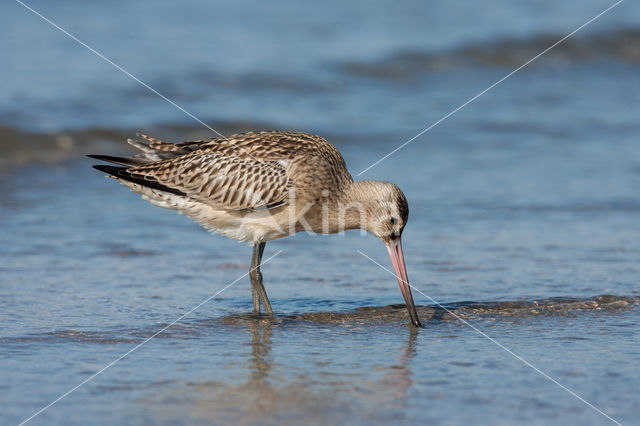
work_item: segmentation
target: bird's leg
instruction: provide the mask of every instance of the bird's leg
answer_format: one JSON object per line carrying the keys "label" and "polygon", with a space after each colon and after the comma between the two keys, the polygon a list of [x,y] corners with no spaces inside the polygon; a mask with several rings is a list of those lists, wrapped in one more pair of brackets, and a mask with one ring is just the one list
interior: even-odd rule
{"label": "bird's leg", "polygon": [[251,264],[249,273],[251,285],[252,293],[253,311],[254,315],[260,315],[260,298],[258,290],[259,284],[258,274],[260,274],[259,268],[261,260],[261,254],[259,248],[260,243],[253,246],[253,252]]}
{"label": "bird's leg", "polygon": [[252,273],[250,272],[251,283],[252,295],[253,307],[253,311],[254,315],[256,315],[260,314],[260,302],[258,293],[255,285],[254,284]]}
{"label": "bird's leg", "polygon": [[263,285],[263,279],[260,270],[260,266],[262,257],[266,243],[262,242],[254,245],[250,273],[250,278],[252,287],[252,291],[254,314],[260,314],[260,304],[261,302],[267,315],[272,315],[273,313],[266,291]]}

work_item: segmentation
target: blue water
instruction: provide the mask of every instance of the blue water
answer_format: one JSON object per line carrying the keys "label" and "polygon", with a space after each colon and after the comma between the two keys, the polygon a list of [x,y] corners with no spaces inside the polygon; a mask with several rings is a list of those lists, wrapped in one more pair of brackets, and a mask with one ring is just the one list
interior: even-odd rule
{"label": "blue water", "polygon": [[[124,187],[92,170],[83,155],[99,146],[102,153],[125,153],[124,138],[137,130],[173,139],[214,136],[210,131],[16,3],[6,2],[0,14],[0,145],[3,149],[0,197],[0,424],[18,424],[188,312],[187,316],[31,420],[28,424],[379,424],[393,422],[405,424],[608,424],[612,421],[561,387],[558,382],[622,424],[634,424],[638,416],[640,211],[640,37],[638,4],[626,1],[560,46],[359,177],[397,182],[408,197],[411,213],[403,239],[411,282],[425,327],[415,331],[409,324],[395,279],[356,250],[391,268],[381,242],[357,232],[330,236],[299,235],[267,244],[263,271],[276,319],[252,318],[249,280],[246,276],[195,310],[189,311],[247,273],[251,247],[208,234],[188,219],[149,205]],[[29,2],[31,6],[216,129],[295,129],[319,133],[338,145],[354,175],[612,4],[604,2],[434,2],[216,3],[190,2]]]}

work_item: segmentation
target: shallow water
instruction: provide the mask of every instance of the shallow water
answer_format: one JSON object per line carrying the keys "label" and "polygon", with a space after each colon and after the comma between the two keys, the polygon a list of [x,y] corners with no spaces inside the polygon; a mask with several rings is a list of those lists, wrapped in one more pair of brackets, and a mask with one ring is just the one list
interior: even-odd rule
{"label": "shallow water", "polygon": [[[571,42],[517,74],[361,177],[397,182],[409,199],[411,214],[403,239],[409,274],[424,328],[411,328],[395,279],[357,251],[390,268],[382,242],[355,232],[330,236],[299,235],[267,244],[263,271],[276,318],[252,317],[249,282],[246,276],[198,308],[199,304],[247,273],[251,248],[205,232],[187,218],[156,208],[92,169],[83,153],[127,153],[122,140],[136,130],[171,139],[211,136],[182,113],[144,90],[17,5],[5,7],[0,22],[9,36],[0,40],[6,66],[0,70],[0,237],[0,424],[17,424],[184,315],[189,314],[32,420],[30,424],[390,423],[467,424],[608,424],[608,419],[526,364],[524,360],[623,424],[633,424],[640,413],[639,376],[640,155],[638,109],[640,90],[638,3],[625,2]],[[250,6],[160,1],[151,9],[144,2],[128,2],[113,10],[94,3],[33,2],[37,8],[224,133],[247,129],[292,128],[317,132],[338,145],[354,175],[609,5],[598,1],[581,2],[580,8],[546,1],[533,4],[493,1],[480,7],[457,2],[438,5],[428,2]]]}

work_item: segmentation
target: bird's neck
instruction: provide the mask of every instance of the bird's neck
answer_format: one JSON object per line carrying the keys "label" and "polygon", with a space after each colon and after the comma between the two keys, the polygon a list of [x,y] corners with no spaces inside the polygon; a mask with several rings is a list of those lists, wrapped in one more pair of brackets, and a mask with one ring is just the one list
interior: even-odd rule
{"label": "bird's neck", "polygon": [[377,192],[376,188],[381,182],[368,180],[362,181],[353,181],[349,185],[331,208],[330,213],[333,217],[331,222],[341,224],[342,230],[359,229],[366,229],[369,218],[372,214],[376,206]]}

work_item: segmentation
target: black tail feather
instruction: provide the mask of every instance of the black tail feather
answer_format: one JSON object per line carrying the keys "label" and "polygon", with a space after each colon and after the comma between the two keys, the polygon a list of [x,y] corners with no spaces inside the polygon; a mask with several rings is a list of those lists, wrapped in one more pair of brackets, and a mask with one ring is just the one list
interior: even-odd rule
{"label": "black tail feather", "polygon": [[128,167],[119,167],[107,165],[93,165],[92,167],[98,170],[111,175],[111,176],[118,177],[122,177],[118,175],[120,171],[126,171]]}
{"label": "black tail feather", "polygon": [[86,156],[88,157],[99,160],[123,165],[128,166],[134,166],[143,165],[149,163],[149,160],[138,158],[119,157],[115,156],[103,155],[96,155],[92,154]]}
{"label": "black tail feather", "polygon": [[[94,165],[91,167],[108,174],[113,177],[127,181],[146,187],[182,196],[186,195],[185,193],[179,190],[165,186],[155,180],[151,180],[150,177],[137,174],[133,174],[127,171],[128,167],[120,167],[105,165]],[[96,158],[93,155],[92,158]]]}

